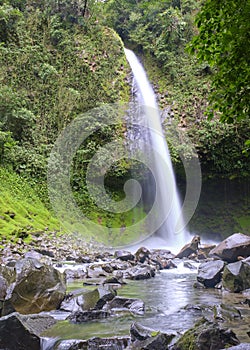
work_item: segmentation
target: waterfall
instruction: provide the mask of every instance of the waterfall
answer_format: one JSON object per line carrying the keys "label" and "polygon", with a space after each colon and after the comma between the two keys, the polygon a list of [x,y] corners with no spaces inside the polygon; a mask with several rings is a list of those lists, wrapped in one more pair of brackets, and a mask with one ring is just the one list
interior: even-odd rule
{"label": "waterfall", "polygon": [[[140,118],[141,114],[139,116],[139,120],[135,120],[138,116],[136,112],[132,117],[134,123],[140,125],[143,131],[142,142],[146,143],[147,149],[143,151],[148,154],[152,149],[154,154],[151,158],[152,166],[151,171],[154,173],[148,177],[148,182],[143,187],[147,189],[148,195],[154,196],[151,200],[156,208],[154,212],[157,217],[156,224],[150,219],[150,224],[156,228],[156,236],[159,236],[165,240],[168,247],[179,248],[187,242],[189,234],[185,228],[174,172],[167,144],[163,132],[160,115],[154,92],[148,80],[147,76],[143,67],[133,52],[125,48],[125,53],[133,74],[136,86],[136,93],[139,107],[143,112],[143,122]],[[155,189],[152,189],[152,176],[155,183]]]}

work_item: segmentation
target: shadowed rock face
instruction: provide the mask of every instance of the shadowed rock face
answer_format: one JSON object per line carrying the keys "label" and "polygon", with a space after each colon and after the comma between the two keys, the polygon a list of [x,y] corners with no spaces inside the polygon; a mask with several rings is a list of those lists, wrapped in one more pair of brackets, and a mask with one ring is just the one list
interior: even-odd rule
{"label": "shadowed rock face", "polygon": [[213,249],[211,250],[209,255],[218,257],[225,261],[232,263],[237,261],[239,257],[244,258],[250,256],[250,236],[245,235],[240,233],[235,233],[223,241]]}
{"label": "shadowed rock face", "polygon": [[0,348],[7,350],[25,350],[29,349],[34,350],[40,350],[40,334],[57,322],[52,317],[43,315],[29,315],[27,316],[16,313],[13,313],[0,319]]}
{"label": "shadowed rock face", "polygon": [[235,292],[236,293],[241,292],[246,289],[250,288],[250,262],[244,261],[237,261],[239,262],[232,263],[227,265],[224,270],[223,275],[222,284],[223,282],[223,287],[231,292]]}
{"label": "shadowed rock face", "polygon": [[20,312],[22,314],[29,314],[38,313],[42,311],[49,311],[58,308],[65,295],[66,289],[66,285],[64,275],[62,274],[51,265],[44,264],[35,259],[26,258],[18,261],[15,266],[16,277],[14,282],[10,284],[7,290],[5,299],[3,303],[2,315],[6,315],[14,311]]}

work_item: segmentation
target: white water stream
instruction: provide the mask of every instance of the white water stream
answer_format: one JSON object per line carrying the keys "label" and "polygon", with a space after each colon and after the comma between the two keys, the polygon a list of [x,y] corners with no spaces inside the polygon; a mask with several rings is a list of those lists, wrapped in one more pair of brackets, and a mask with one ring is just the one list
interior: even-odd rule
{"label": "white water stream", "polygon": [[[153,200],[157,219],[155,223],[150,222],[153,228],[155,224],[155,230],[156,234],[165,240],[167,248],[180,249],[190,238],[184,223],[179,196],[176,184],[175,177],[168,148],[163,132],[160,115],[154,92],[150,84],[144,69],[136,56],[132,51],[125,49],[125,54],[133,73],[137,89],[137,96],[139,105],[143,112],[143,126],[146,131],[143,136],[143,141],[147,143],[147,147],[153,150],[154,155],[151,159],[153,171],[153,175],[155,182],[155,191],[149,187],[153,186],[148,180],[148,192],[155,196]],[[149,245],[153,245],[154,236],[151,236]],[[134,120],[132,121],[142,125],[142,120]]]}

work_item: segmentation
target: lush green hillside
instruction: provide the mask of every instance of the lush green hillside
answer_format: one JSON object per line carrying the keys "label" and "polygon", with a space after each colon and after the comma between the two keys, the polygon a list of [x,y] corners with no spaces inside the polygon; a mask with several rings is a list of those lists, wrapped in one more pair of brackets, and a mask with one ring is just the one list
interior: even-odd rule
{"label": "lush green hillside", "polygon": [[34,189],[32,189],[26,181],[16,174],[0,167],[0,181],[1,185],[0,192],[0,230],[2,238],[11,238],[15,239],[22,238],[29,240],[30,238],[29,233],[39,232],[44,230],[49,231],[60,230],[60,226],[58,221],[49,211],[41,201],[37,195]]}

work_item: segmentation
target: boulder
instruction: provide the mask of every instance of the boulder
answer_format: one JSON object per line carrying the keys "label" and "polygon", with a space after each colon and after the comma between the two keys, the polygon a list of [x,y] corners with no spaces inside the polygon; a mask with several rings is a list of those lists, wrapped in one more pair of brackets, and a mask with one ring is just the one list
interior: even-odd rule
{"label": "boulder", "polygon": [[188,257],[192,254],[197,252],[199,244],[200,244],[200,237],[198,236],[194,236],[191,242],[185,245],[175,257],[177,258],[181,258]]}
{"label": "boulder", "polygon": [[242,317],[241,314],[240,310],[239,310],[231,305],[225,304],[224,303],[217,305],[219,304],[214,305],[213,310],[213,316],[216,321],[221,321],[223,322],[227,320],[231,321],[234,320],[239,319]]}
{"label": "boulder", "polygon": [[4,300],[6,296],[7,292],[8,284],[6,280],[3,276],[0,275],[0,300]]}
{"label": "boulder", "polygon": [[211,261],[205,262],[200,265],[198,269],[197,281],[201,283],[207,288],[212,288],[216,286],[221,280],[222,276],[222,272],[225,264],[223,261],[219,260],[214,260],[216,261]]}
{"label": "boulder", "polygon": [[130,331],[131,339],[131,344],[130,349],[134,349],[134,350],[138,349],[153,350],[157,349],[158,350],[163,350],[167,349],[169,344],[174,337],[175,336],[174,334],[170,334],[162,333],[156,330],[151,329],[143,326],[136,322],[131,325]]}
{"label": "boulder", "polygon": [[105,288],[98,288],[99,295],[99,299],[96,304],[95,303],[94,309],[99,310],[103,308],[105,304],[113,299],[116,295],[117,294],[115,290],[111,289],[106,290]]}
{"label": "boulder", "polygon": [[153,266],[145,265],[137,265],[124,271],[124,275],[123,273],[124,278],[134,280],[139,280],[148,279],[155,276],[155,268],[151,267]]}
{"label": "boulder", "polygon": [[84,269],[83,268],[79,268],[75,270],[71,269],[66,269],[64,272],[67,281],[72,280],[78,279],[82,279],[86,278],[86,273]]}
{"label": "boulder", "polygon": [[168,259],[166,260],[170,259],[172,259],[176,256],[175,255],[171,253],[171,251],[164,249],[153,249],[149,252],[151,253],[150,258],[151,261],[154,261],[154,259]]}
{"label": "boulder", "polygon": [[141,299],[133,298],[119,297],[117,296],[111,300],[107,305],[107,309],[114,311],[129,311],[133,313],[133,314],[137,314],[141,315],[144,314],[145,309],[145,305],[143,301]]}
{"label": "boulder", "polygon": [[144,263],[150,256],[150,252],[147,248],[143,247],[139,248],[135,254],[136,260],[141,263]]}
{"label": "boulder", "polygon": [[88,311],[78,311],[74,312],[67,317],[67,319],[73,323],[84,323],[93,320],[102,319],[106,318],[112,314],[108,311],[98,310],[90,310]]}
{"label": "boulder", "polygon": [[181,337],[173,346],[170,350],[184,350],[188,349],[197,350],[217,350],[226,348],[231,345],[237,345],[240,343],[236,336],[234,332],[229,329],[221,327],[218,323],[206,321],[208,320],[203,319],[198,322],[190,329],[184,333]]}
{"label": "boulder", "polygon": [[104,271],[100,265],[90,265],[87,269],[87,277],[90,278],[97,278],[104,277],[108,276],[108,273]]}
{"label": "boulder", "polygon": [[120,336],[122,337],[118,337],[102,338],[96,337],[86,340],[66,340],[62,341],[51,349],[56,350],[79,350],[77,349],[90,350],[102,349],[113,350],[122,350],[127,348],[130,342],[130,338],[127,336]]}
{"label": "boulder", "polygon": [[43,315],[21,315],[16,312],[9,315],[0,318],[0,348],[6,350],[25,350],[29,349],[36,350],[40,350],[40,334],[57,322],[52,317]]}
{"label": "boulder", "polygon": [[14,311],[16,311],[22,314],[27,314],[38,313],[42,311],[50,311],[58,308],[65,295],[66,289],[65,277],[51,265],[47,265],[38,261],[39,260],[27,258],[28,259],[22,259],[16,262],[15,267],[16,278],[14,282],[10,284],[7,290],[6,297],[3,304],[2,315],[6,315]]}
{"label": "boulder", "polygon": [[135,257],[131,252],[127,251],[119,250],[120,251],[115,251],[114,256],[116,256],[114,257],[123,261],[128,261],[132,260],[132,262],[135,258]]}
{"label": "boulder", "polygon": [[237,262],[228,264],[225,268],[223,273],[222,284],[224,288],[231,292],[233,292],[237,293],[247,289],[250,288],[250,262],[246,262],[243,260]]}
{"label": "boulder", "polygon": [[241,343],[241,344],[227,348],[227,350],[250,350],[250,343]]}
{"label": "boulder", "polygon": [[77,290],[67,295],[62,302],[59,309],[68,312],[80,312],[94,309],[98,310],[102,309],[104,305],[115,297],[116,293],[113,289],[110,290],[103,287],[100,287],[93,290],[83,289]]}
{"label": "boulder", "polygon": [[250,254],[250,236],[239,233],[235,233],[223,241],[213,249],[210,251],[209,255],[218,257],[221,259],[230,263],[235,262],[238,260],[238,256],[239,257],[247,258]]}

